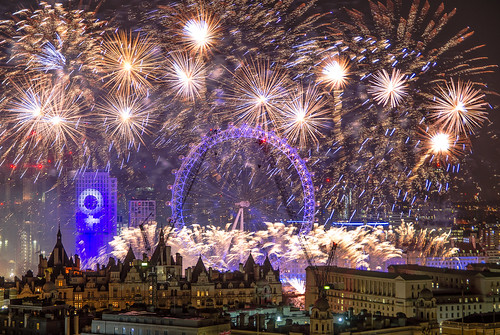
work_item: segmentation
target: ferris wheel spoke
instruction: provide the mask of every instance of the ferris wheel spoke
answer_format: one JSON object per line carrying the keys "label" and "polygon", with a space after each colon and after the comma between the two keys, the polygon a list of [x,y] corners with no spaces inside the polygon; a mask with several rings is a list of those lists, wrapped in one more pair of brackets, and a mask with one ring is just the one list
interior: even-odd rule
{"label": "ferris wheel spoke", "polygon": [[[234,127],[221,131],[212,132],[203,138],[202,142],[192,149],[176,174],[176,180],[172,190],[172,209],[175,217],[179,218],[176,223],[177,228],[195,223],[210,224],[224,227],[239,215],[244,217],[247,229],[254,230],[262,229],[264,221],[286,221],[301,216],[302,231],[308,231],[312,225],[314,214],[314,190],[311,179],[304,162],[293,148],[273,133],[253,128],[243,126],[238,128]],[[190,170],[196,167],[199,173],[194,173]],[[201,158],[205,159],[201,162],[196,162]],[[188,191],[186,185],[190,186]]]}

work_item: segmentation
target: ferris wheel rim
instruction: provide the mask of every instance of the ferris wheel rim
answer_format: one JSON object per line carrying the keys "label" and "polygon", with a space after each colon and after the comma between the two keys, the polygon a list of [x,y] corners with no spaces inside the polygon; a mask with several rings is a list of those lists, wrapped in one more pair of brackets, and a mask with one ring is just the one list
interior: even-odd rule
{"label": "ferris wheel rim", "polygon": [[204,155],[210,149],[216,145],[227,141],[245,138],[249,139],[264,140],[285,155],[293,166],[299,177],[302,186],[303,200],[303,214],[300,223],[299,235],[306,234],[311,230],[314,222],[315,208],[315,195],[312,177],[307,168],[305,161],[301,158],[296,149],[287,143],[286,139],[281,138],[271,131],[266,131],[259,127],[255,128],[247,125],[243,125],[238,127],[230,125],[226,130],[214,130],[203,136],[201,142],[194,146],[183,160],[181,166],[175,173],[175,181],[172,187],[172,194],[171,203],[172,217],[171,219],[176,229],[182,229],[186,224],[184,220],[183,210],[185,187],[191,176],[191,172],[194,166]]}

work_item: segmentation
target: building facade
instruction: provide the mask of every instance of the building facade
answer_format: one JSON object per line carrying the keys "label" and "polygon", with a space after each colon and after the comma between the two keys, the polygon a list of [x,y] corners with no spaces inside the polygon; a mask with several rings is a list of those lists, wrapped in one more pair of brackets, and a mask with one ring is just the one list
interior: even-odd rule
{"label": "building facade", "polygon": [[76,202],[75,210],[76,232],[77,234],[75,244],[76,253],[81,256],[82,262],[86,263],[93,258],[98,256],[100,252],[109,253],[109,243],[116,234],[117,206],[117,182],[116,178],[111,178],[108,172],[84,172],[77,177],[76,184]]}
{"label": "building facade", "polygon": [[110,308],[114,310],[123,310],[135,304],[145,304],[163,308],[191,306],[198,309],[209,308],[225,308],[230,309],[279,305],[282,301],[282,289],[278,270],[274,270],[268,258],[261,265],[256,264],[251,254],[238,271],[222,272],[206,268],[200,256],[196,266],[186,269],[183,275],[182,257],[179,253],[173,254],[170,246],[166,245],[162,231],[159,241],[151,257],[136,258],[131,247],[123,261],[110,258],[107,265],[97,266],[96,270],[81,270],[79,256],[69,258],[62,243],[62,236],[59,230],[56,244],[49,258],[39,256],[38,276],[34,276],[33,272],[29,271],[14,283],[4,283],[0,290],[0,297],[8,295],[12,298],[22,298],[55,299],[77,309],[87,308],[98,311]]}
{"label": "building facade", "polygon": [[[363,309],[372,314],[378,313],[385,316],[396,316],[400,313],[404,313],[407,317],[413,317],[423,320],[436,320],[435,302],[430,291],[432,284],[432,278],[427,275],[414,275],[361,270],[346,268],[333,267],[333,271],[328,271],[327,278],[327,283],[329,287],[326,298],[332,311],[340,313],[345,312],[352,308],[353,313],[360,313]],[[318,297],[318,289],[315,282],[314,268],[308,267],[306,271],[306,291],[305,295],[306,307],[312,306]],[[326,267],[319,266],[316,271],[326,271]]]}
{"label": "building facade", "polygon": [[231,334],[229,320],[215,317],[210,318],[171,316],[167,317],[150,312],[144,311],[131,311],[122,313],[104,313],[100,319],[96,319],[92,321],[91,332],[87,333],[85,332],[81,335],[102,334],[131,334],[154,335],[210,335]]}

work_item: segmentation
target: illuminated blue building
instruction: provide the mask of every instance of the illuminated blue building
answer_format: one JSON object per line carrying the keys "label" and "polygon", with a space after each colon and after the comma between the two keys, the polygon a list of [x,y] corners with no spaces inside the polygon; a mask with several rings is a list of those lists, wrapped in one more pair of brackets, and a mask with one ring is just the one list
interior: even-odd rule
{"label": "illuminated blue building", "polygon": [[109,254],[110,249],[108,243],[112,240],[116,233],[117,215],[117,183],[116,178],[111,178],[108,172],[87,172],[82,174],[77,178],[76,185],[75,217],[76,223],[76,252],[80,257],[84,265],[93,258],[103,253]]}

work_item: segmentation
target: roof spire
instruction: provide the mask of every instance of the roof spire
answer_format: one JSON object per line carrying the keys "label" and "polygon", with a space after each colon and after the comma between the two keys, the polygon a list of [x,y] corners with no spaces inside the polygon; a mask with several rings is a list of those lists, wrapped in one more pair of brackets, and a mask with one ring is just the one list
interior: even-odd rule
{"label": "roof spire", "polygon": [[165,243],[164,237],[164,233],[162,228],[160,228],[159,244],[158,242],[159,245],[164,245]]}
{"label": "roof spire", "polygon": [[58,225],[57,240],[57,241],[61,241],[62,237],[61,231],[60,228],[60,222]]}

